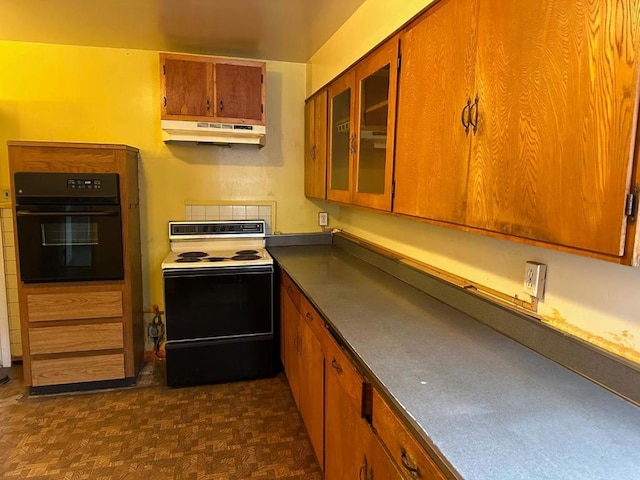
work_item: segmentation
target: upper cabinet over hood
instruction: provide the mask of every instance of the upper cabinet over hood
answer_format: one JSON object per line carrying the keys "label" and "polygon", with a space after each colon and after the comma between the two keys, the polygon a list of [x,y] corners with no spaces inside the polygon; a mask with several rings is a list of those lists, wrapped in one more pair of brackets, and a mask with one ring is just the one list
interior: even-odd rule
{"label": "upper cabinet over hood", "polygon": [[265,145],[265,63],[212,57],[160,53],[161,79],[161,115],[164,141],[194,141],[206,143],[232,144],[237,143]]}

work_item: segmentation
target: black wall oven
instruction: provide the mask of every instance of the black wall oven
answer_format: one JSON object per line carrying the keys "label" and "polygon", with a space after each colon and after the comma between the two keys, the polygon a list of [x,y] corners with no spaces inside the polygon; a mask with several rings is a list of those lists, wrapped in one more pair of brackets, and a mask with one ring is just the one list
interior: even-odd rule
{"label": "black wall oven", "polygon": [[122,280],[124,276],[122,230],[118,180],[118,174],[95,173],[91,174],[62,173],[19,172],[14,175],[16,198],[15,215],[21,280],[26,283],[35,283],[110,280]]}

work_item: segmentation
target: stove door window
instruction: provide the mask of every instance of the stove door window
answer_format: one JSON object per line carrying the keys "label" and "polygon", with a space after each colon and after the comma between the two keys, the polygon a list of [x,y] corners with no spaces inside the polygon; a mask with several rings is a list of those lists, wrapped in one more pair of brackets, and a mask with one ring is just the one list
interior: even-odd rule
{"label": "stove door window", "polygon": [[268,334],[273,334],[272,295],[272,282],[273,274],[269,272],[254,273],[250,272],[221,273],[216,269],[211,269],[211,273],[186,274],[182,276],[165,278],[165,304],[167,323],[167,341],[243,337]]}

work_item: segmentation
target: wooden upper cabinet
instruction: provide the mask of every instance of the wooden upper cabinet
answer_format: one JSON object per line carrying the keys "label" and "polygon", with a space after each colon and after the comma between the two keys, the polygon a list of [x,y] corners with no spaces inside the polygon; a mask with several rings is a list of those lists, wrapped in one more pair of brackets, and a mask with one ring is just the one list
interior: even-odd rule
{"label": "wooden upper cabinet", "polygon": [[253,120],[257,122],[263,122],[263,109],[264,101],[263,94],[264,64],[259,64],[246,62],[238,63],[230,63],[216,62],[214,69],[214,93],[216,109],[216,116],[222,118]]}
{"label": "wooden upper cabinet", "polygon": [[165,100],[163,114],[183,116],[212,116],[210,105],[211,77],[211,63],[167,58],[164,62],[163,70],[165,79],[166,89],[164,96]]}
{"label": "wooden upper cabinet", "polygon": [[161,118],[165,120],[197,120],[264,125],[265,121],[265,63],[258,62],[224,59],[215,57],[160,53],[162,102]]}
{"label": "wooden upper cabinet", "polygon": [[638,57],[640,50],[640,2],[632,0],[549,0],[534,2],[480,0],[476,75],[479,119],[478,133],[472,145],[467,211],[467,225],[506,234],[613,256],[623,256],[627,224],[625,205],[632,183],[632,163],[634,155],[638,98]]}
{"label": "wooden upper cabinet", "polygon": [[355,152],[355,132],[354,117],[355,93],[354,89],[355,81],[355,71],[350,70],[336,80],[328,87],[329,121],[327,199],[350,204],[352,200],[353,157]]}
{"label": "wooden upper cabinet", "polygon": [[398,38],[393,38],[382,45],[356,66],[357,95],[356,99],[357,111],[356,118],[355,167],[353,203],[360,205],[387,211],[391,210],[393,164],[395,136],[394,132],[396,109]]}
{"label": "wooden upper cabinet", "polygon": [[329,117],[328,180],[328,199],[387,211],[391,210],[396,92],[397,84],[398,38],[394,37],[383,44],[362,60],[351,70],[341,76],[328,87]]}
{"label": "wooden upper cabinet", "polygon": [[327,90],[325,89],[316,94],[305,103],[305,151],[304,155],[305,163],[305,196],[312,198],[327,199],[327,194],[326,190],[327,178],[327,113],[328,109],[327,100]]}
{"label": "wooden upper cabinet", "polygon": [[402,57],[400,72],[397,115],[394,212],[424,218],[464,225],[468,175],[468,165],[472,128],[468,123],[468,114],[475,90],[474,81],[477,0],[441,0],[427,14],[410,25],[401,35]]}

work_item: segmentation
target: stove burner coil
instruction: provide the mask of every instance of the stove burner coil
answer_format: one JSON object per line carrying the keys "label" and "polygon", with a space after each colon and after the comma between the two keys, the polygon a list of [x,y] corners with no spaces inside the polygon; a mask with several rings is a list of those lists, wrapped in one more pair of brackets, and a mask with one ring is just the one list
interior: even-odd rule
{"label": "stove burner coil", "polygon": [[224,257],[208,257],[203,260],[205,260],[211,262],[220,262],[226,260],[226,258]]}
{"label": "stove burner coil", "polygon": [[247,260],[257,260],[261,258],[259,255],[249,254],[238,254],[240,255],[235,255],[230,259],[238,261]]}
{"label": "stove burner coil", "polygon": [[197,258],[206,257],[208,254],[204,252],[194,251],[190,251],[186,252],[183,252],[179,254],[178,255],[179,258]]}
{"label": "stove burner coil", "polygon": [[256,250],[242,250],[235,252],[237,256],[238,255],[254,255],[258,254],[258,251]]}
{"label": "stove burner coil", "polygon": [[179,263],[190,263],[197,262],[201,261],[201,257],[188,256],[186,257],[180,257],[176,259],[176,262]]}

